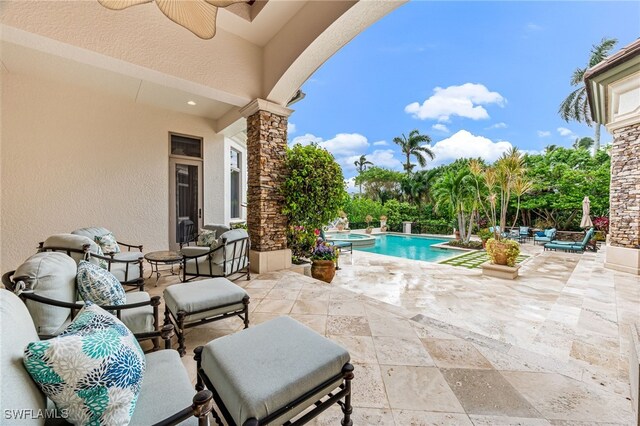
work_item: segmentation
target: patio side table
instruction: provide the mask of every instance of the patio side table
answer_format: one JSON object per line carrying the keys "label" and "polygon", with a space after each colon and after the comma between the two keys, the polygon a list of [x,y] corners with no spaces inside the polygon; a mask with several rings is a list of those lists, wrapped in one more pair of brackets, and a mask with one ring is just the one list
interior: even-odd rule
{"label": "patio side table", "polygon": [[179,264],[181,266],[183,258],[182,254],[180,252],[172,251],[155,251],[144,254],[144,258],[151,264],[151,272],[149,278],[151,278],[155,272],[156,278],[155,286],[157,287],[159,279],[161,275],[159,268],[159,264],[170,265],[171,267],[170,271],[171,275],[176,275],[179,273],[174,270],[174,265]]}

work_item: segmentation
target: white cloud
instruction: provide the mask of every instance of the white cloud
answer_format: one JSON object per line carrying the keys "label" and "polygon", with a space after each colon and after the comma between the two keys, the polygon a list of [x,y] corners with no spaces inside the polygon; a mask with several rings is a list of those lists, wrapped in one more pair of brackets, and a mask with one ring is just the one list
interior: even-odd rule
{"label": "white cloud", "polygon": [[468,130],[461,130],[448,138],[440,141],[434,144],[431,148],[435,155],[435,160],[429,164],[431,167],[452,162],[459,158],[475,158],[479,157],[489,162],[497,160],[503,153],[512,148],[512,144],[507,141],[499,141],[495,142],[482,136],[473,135]]}
{"label": "white cloud", "polygon": [[577,136],[574,132],[567,128],[563,127],[561,127],[557,128],[557,130],[560,135],[564,137],[567,137],[571,139],[576,138]]}
{"label": "white cloud", "polygon": [[[315,143],[331,152],[346,174],[355,172],[356,168],[354,162],[358,160],[361,155],[365,154],[368,161],[371,161],[376,166],[397,169],[401,168],[401,162],[394,157],[394,151],[391,149],[377,149],[367,154],[370,144],[365,136],[357,133],[340,133],[333,138],[325,141],[321,138],[311,134],[307,134],[297,137],[292,140],[291,144],[299,143],[303,145],[307,145],[311,143]],[[388,145],[386,141],[377,141],[372,144],[378,146]]]}
{"label": "white cloud", "polygon": [[290,143],[292,144],[290,145],[300,144],[304,146],[313,143],[318,143],[322,142],[322,138],[316,136],[312,134],[307,133],[307,134],[295,137]]}
{"label": "white cloud", "polygon": [[549,131],[544,131],[538,130],[537,133],[538,137],[547,137],[551,136],[551,132]]}
{"label": "white cloud", "polygon": [[449,133],[450,131],[447,127],[446,125],[439,123],[432,126],[432,129],[446,133]]}
{"label": "white cloud", "polygon": [[288,122],[287,125],[287,132],[289,135],[295,133],[296,131],[296,126],[294,123]]}
{"label": "white cloud", "polygon": [[502,122],[498,122],[500,123],[496,123],[488,127],[487,129],[501,129],[506,128],[508,127],[506,123]]}
{"label": "white cloud", "polygon": [[347,192],[351,194],[356,193],[357,193],[359,188],[356,188],[355,181],[355,177],[350,177],[352,178],[345,179],[345,183]]}
{"label": "white cloud", "polygon": [[531,32],[535,31],[539,31],[543,30],[543,27],[537,24],[531,22],[527,24],[526,24],[525,28],[526,30]]}
{"label": "white cloud", "polygon": [[452,116],[459,116],[476,120],[489,118],[489,114],[482,105],[496,104],[502,107],[506,102],[505,98],[497,92],[490,92],[483,84],[466,83],[459,86],[450,86],[446,88],[436,87],[432,96],[424,101],[422,105],[417,102],[413,102],[405,107],[405,112],[410,114],[415,118],[422,120],[429,119],[435,119],[441,122],[448,122]]}

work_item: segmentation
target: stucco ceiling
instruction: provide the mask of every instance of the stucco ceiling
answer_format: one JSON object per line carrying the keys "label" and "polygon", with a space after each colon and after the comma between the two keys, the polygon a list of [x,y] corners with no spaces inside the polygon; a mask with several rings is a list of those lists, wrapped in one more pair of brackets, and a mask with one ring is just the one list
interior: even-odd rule
{"label": "stucco ceiling", "polygon": [[[4,41],[0,45],[0,56],[2,64],[7,72],[31,76],[51,81],[72,84],[107,93],[113,96],[125,97],[135,102],[159,108],[214,119],[218,119],[235,106],[184,90],[179,89],[85,64]],[[196,106],[188,105],[188,100],[196,102]]]}

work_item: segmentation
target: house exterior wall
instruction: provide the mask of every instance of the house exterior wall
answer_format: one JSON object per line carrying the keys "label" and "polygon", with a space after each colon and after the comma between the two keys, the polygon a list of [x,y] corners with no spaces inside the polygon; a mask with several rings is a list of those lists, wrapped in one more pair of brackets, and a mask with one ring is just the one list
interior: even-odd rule
{"label": "house exterior wall", "polygon": [[228,204],[224,189],[229,179],[222,158],[228,158],[228,147],[224,137],[215,133],[211,122],[205,119],[146,106],[101,92],[5,72],[2,76],[0,168],[1,172],[1,232],[0,259],[2,272],[15,268],[27,257],[35,252],[38,242],[55,233],[68,232],[80,227],[97,225],[110,228],[121,241],[143,244],[146,252],[168,248],[169,131],[204,138],[204,222],[220,222],[226,219]]}

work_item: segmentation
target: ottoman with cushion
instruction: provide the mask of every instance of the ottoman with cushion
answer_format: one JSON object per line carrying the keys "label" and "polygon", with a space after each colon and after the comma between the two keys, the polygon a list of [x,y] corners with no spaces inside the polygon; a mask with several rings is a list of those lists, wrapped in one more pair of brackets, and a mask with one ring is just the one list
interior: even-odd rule
{"label": "ottoman with cushion", "polygon": [[[197,390],[202,390],[205,384],[213,393],[216,403],[229,425],[243,425],[282,424],[290,421],[300,425],[308,422],[334,403],[339,403],[344,415],[342,425],[351,426],[351,383],[353,372],[349,354],[345,349],[289,317],[283,316],[231,335],[222,337],[194,350],[198,368]],[[292,420],[313,404],[314,409]]]}
{"label": "ottoman with cushion", "polygon": [[204,280],[173,285],[164,290],[165,310],[165,325],[174,323],[179,344],[178,350],[182,356],[186,353],[184,341],[184,332],[187,328],[238,315],[243,320],[245,329],[249,326],[248,306],[250,297],[246,291],[225,278],[213,278]]}

